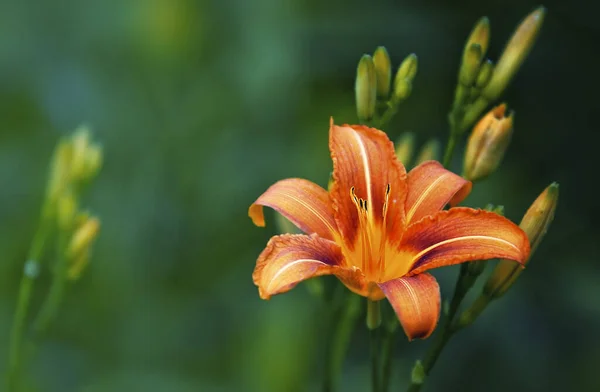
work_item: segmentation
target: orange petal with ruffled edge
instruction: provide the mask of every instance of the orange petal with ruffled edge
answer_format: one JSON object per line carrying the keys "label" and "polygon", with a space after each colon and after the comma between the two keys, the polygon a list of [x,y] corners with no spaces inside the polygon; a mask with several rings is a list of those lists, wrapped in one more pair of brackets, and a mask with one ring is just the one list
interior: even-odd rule
{"label": "orange petal with ruffled edge", "polygon": [[441,300],[439,286],[435,278],[427,273],[412,276],[399,278],[383,283],[378,284],[394,309],[409,340],[417,338],[425,339],[431,335],[437,324],[439,317]]}
{"label": "orange petal with ruffled edge", "polygon": [[430,269],[470,261],[497,258],[506,258],[523,264],[529,255],[530,247],[527,236],[517,225],[505,218],[495,213],[463,207],[456,207],[446,211],[441,211],[434,215],[425,218],[409,226],[403,237],[400,252],[403,258],[410,257],[409,264],[409,275],[415,275]]}
{"label": "orange petal with ruffled edge", "polygon": [[279,181],[273,185],[250,206],[248,213],[254,224],[261,227],[265,226],[263,206],[271,207],[288,219],[307,234],[315,233],[324,238],[334,239],[337,231],[333,213],[333,208],[327,191],[311,181],[294,178]]}
{"label": "orange petal with ruffled edge", "polygon": [[318,276],[331,274],[343,265],[343,257],[340,247],[334,242],[321,238],[316,235],[309,236],[303,235],[284,234],[272,237],[263,251],[259,256],[253,275],[253,282],[258,286],[260,298],[268,299],[273,295],[288,291],[301,281]]}
{"label": "orange petal with ruffled edge", "polygon": [[390,188],[387,211],[387,233],[401,233],[404,227],[404,203],[406,196],[406,170],[396,157],[393,144],[384,132],[376,129],[358,125],[351,125],[336,126],[332,121],[330,128],[330,139],[329,144],[334,167],[333,174],[334,183],[330,194],[334,203],[335,219],[339,229],[348,247],[353,250],[359,224],[359,219],[356,207],[351,196],[351,189],[353,189],[356,197],[367,201],[367,205],[374,219],[376,224],[381,224],[383,217],[383,206],[386,199],[386,190],[389,184]]}
{"label": "orange petal with ruffled edge", "polygon": [[408,223],[412,222],[416,222],[426,216],[431,215],[441,210],[448,204],[455,205],[461,202],[470,193],[472,186],[471,182],[447,170],[438,161],[426,161],[411,170],[408,174],[408,192],[406,202],[406,219]]}

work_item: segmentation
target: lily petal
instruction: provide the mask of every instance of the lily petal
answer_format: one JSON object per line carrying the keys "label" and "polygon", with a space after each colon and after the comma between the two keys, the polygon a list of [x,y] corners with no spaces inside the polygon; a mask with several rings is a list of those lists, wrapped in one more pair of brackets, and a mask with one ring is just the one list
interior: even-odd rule
{"label": "lily petal", "polygon": [[331,274],[335,266],[341,265],[343,258],[340,247],[334,242],[315,236],[285,234],[272,237],[258,259],[253,275],[253,280],[259,289],[259,294],[262,299],[268,299],[273,295],[289,291],[298,283],[309,278],[324,275]]}
{"label": "lily petal", "polygon": [[264,227],[265,223],[263,211],[263,206],[268,206],[279,212],[307,234],[315,233],[324,238],[333,239],[337,230],[333,215],[333,208],[327,191],[316,184],[308,180],[292,178],[279,181],[273,185],[250,206],[248,213],[255,225]]}
{"label": "lily petal", "polygon": [[406,171],[403,165],[397,160],[393,145],[385,133],[379,130],[358,125],[335,126],[332,121],[330,129],[330,139],[329,143],[334,169],[333,173],[334,183],[330,194],[334,204],[335,219],[339,229],[348,246],[352,249],[359,225],[359,218],[356,206],[351,195],[352,188],[356,197],[367,201],[367,207],[376,223],[380,224],[383,220],[384,206],[388,184],[390,189],[387,198],[387,233],[401,233],[404,226],[404,203],[406,196]]}
{"label": "lily petal", "polygon": [[379,286],[391,304],[397,315],[409,340],[417,338],[425,339],[431,335],[435,328],[439,319],[441,299],[439,286],[435,278],[427,273],[412,276],[399,278],[384,283],[380,283]]}
{"label": "lily petal", "polygon": [[408,192],[406,202],[406,218],[407,222],[416,222],[426,216],[431,215],[441,210],[449,203],[453,206],[461,202],[470,193],[472,185],[471,182],[447,170],[438,161],[427,161],[412,169],[408,174]]}
{"label": "lily petal", "polygon": [[495,213],[463,207],[456,207],[446,211],[441,211],[434,215],[425,218],[409,226],[402,240],[401,252],[405,257],[410,255],[409,268],[409,274],[414,275],[430,269],[470,261],[497,258],[504,258],[516,261],[523,265],[529,254],[530,246],[526,235],[517,225],[505,218]]}

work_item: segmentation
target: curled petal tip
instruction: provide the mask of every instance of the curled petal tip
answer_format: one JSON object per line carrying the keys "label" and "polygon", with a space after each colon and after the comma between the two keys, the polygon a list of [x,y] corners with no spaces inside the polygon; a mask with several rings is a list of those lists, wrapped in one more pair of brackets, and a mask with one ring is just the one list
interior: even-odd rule
{"label": "curled petal tip", "polygon": [[263,209],[261,205],[253,204],[249,207],[248,211],[248,215],[251,219],[254,224],[255,225],[259,227],[265,227],[265,221],[264,216]]}

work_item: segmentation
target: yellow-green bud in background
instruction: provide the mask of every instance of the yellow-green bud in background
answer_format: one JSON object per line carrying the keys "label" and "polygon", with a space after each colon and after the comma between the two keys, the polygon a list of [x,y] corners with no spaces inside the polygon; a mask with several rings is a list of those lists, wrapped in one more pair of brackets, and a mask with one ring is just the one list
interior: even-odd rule
{"label": "yellow-green bud in background", "polygon": [[472,86],[475,82],[477,78],[479,71],[480,65],[483,58],[483,53],[482,49],[480,45],[475,43],[470,46],[466,49],[464,53],[463,58],[459,72],[459,83],[464,86],[468,87]]}
{"label": "yellow-green bud in background", "polygon": [[414,151],[415,139],[414,134],[410,132],[404,132],[400,138],[397,141],[395,145],[395,152],[398,159],[405,166],[409,166]]}
{"label": "yellow-green bud in background", "polygon": [[293,223],[281,214],[275,211],[275,224],[278,233],[283,234],[298,234],[302,231],[296,227]]}
{"label": "yellow-green bud in background", "polygon": [[74,259],[72,259],[67,270],[67,278],[73,281],[78,280],[85,269],[89,263],[90,253],[91,253],[89,248],[85,248],[80,254],[76,255]]}
{"label": "yellow-green bud in background", "polygon": [[98,235],[100,228],[100,222],[98,218],[94,217],[89,217],[82,225],[77,228],[68,245],[66,253],[69,258],[74,258],[87,249]]}
{"label": "yellow-green bud in background", "polygon": [[327,188],[328,192],[331,192],[332,188],[334,183],[333,172],[330,172],[329,178],[328,181]]}
{"label": "yellow-green bud in background", "polygon": [[71,173],[72,149],[71,143],[67,140],[61,140],[56,146],[52,160],[47,190],[47,195],[49,199],[55,201],[65,188],[69,185]]}
{"label": "yellow-green bud in background", "polygon": [[86,157],[90,144],[90,131],[88,127],[83,125],[76,129],[71,138],[72,153],[71,166],[71,174],[73,179],[78,180],[82,179],[85,175]]}
{"label": "yellow-green bud in background", "polygon": [[463,55],[464,56],[471,46],[475,44],[480,47],[481,57],[485,56],[489,45],[490,37],[491,32],[489,19],[487,17],[483,17],[478,20],[473,29],[466,43]]}
{"label": "yellow-green bud in background", "polygon": [[[559,184],[553,183],[545,189],[532,204],[522,219],[519,226],[526,234],[529,239],[531,246],[531,250],[529,258],[526,263],[529,261],[545,235],[554,217],[559,195]],[[512,260],[501,260],[497,265],[484,287],[484,294],[491,298],[497,298],[503,295],[512,285],[521,273],[523,268]]]}
{"label": "yellow-green bud in background", "polygon": [[492,78],[482,92],[486,99],[491,102],[497,99],[505,89],[524,61],[536,40],[542,25],[546,11],[544,7],[539,7],[525,18],[516,30],[506,46],[495,68]]}
{"label": "yellow-green bud in background", "polygon": [[491,60],[487,59],[486,61],[481,64],[476,80],[475,84],[477,88],[484,88],[487,84],[491,78],[494,70],[494,65]]}
{"label": "yellow-green bud in background", "polygon": [[433,160],[439,161],[441,148],[439,140],[434,138],[429,140],[421,149],[415,160],[415,166],[416,166],[426,161]]}
{"label": "yellow-green bud in background", "polygon": [[418,61],[417,56],[413,53],[406,57],[398,68],[394,80],[394,86],[393,99],[397,102],[401,101],[407,98],[412,91],[412,82],[416,75],[418,68]]}
{"label": "yellow-green bud in background", "polygon": [[385,47],[379,46],[375,51],[373,55],[373,63],[374,63],[377,81],[377,96],[381,98],[385,99],[389,96],[392,73],[391,61],[388,53]]}
{"label": "yellow-green bud in background", "polygon": [[70,230],[73,226],[75,222],[77,213],[77,201],[71,191],[64,191],[58,196],[56,205],[57,217],[57,221],[59,229],[64,230]]}
{"label": "yellow-green bud in background", "polygon": [[357,69],[357,74],[355,84],[355,89],[357,113],[359,121],[363,122],[370,121],[374,116],[376,107],[377,89],[377,79],[374,62],[370,55],[364,54],[360,60]]}
{"label": "yellow-green bud in background", "polygon": [[503,158],[510,141],[513,130],[514,112],[511,112],[508,117],[505,116],[506,108],[506,104],[502,104],[494,108],[477,123],[472,132],[469,138],[465,154],[463,171],[465,178],[471,181],[476,181],[485,178],[496,170],[500,164]]}

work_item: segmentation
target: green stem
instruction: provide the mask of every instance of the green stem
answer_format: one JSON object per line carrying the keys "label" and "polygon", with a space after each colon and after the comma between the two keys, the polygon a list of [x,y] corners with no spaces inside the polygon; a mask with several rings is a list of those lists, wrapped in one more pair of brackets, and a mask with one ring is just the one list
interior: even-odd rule
{"label": "green stem", "polygon": [[[452,328],[452,322],[458,310],[460,305],[468,290],[464,284],[464,279],[466,275],[467,264],[462,264],[460,274],[456,284],[453,296],[450,303],[447,315],[439,329],[439,331],[433,344],[430,348],[425,358],[422,362],[422,366],[425,377],[428,376],[448,341],[453,335],[456,330]],[[425,380],[424,379],[419,382],[412,381],[407,390],[409,392],[419,392]]]}
{"label": "green stem", "polygon": [[376,127],[379,129],[388,124],[396,113],[397,113],[398,108],[398,104],[390,103],[385,111],[382,116],[375,121]]}
{"label": "green stem", "polygon": [[47,239],[50,234],[52,226],[52,208],[50,203],[46,201],[42,209],[40,221],[29,251],[27,261],[24,266],[23,274],[21,279],[17,301],[16,310],[10,335],[7,384],[9,392],[20,390],[21,363],[22,353],[22,343],[27,315],[35,281],[39,273],[40,266],[40,262]]}
{"label": "green stem", "polygon": [[451,162],[456,146],[458,137],[455,132],[452,132],[450,136],[444,153],[443,162],[443,167],[448,168]]}
{"label": "green stem", "polygon": [[391,331],[386,328],[384,333],[384,337],[382,343],[382,392],[388,392],[390,383],[393,353],[393,349],[395,338],[395,331]]}
{"label": "green stem", "polygon": [[32,331],[32,343],[34,344],[39,341],[55,318],[64,296],[67,282],[67,275],[68,261],[65,254],[68,238],[68,232],[64,230],[59,230],[57,244],[57,256],[56,263],[54,267],[54,276],[47,296],[44,301],[38,314],[34,320]]}
{"label": "green stem", "polygon": [[380,357],[380,328],[375,328],[370,330],[371,360],[371,378],[372,392],[381,392],[380,373],[380,365],[379,361]]}
{"label": "green stem", "polygon": [[331,302],[331,306],[328,310],[331,314],[330,330],[326,344],[325,361],[325,371],[323,385],[323,392],[331,392],[335,391],[352,332],[360,314],[360,297],[356,295],[349,293],[345,287],[339,282]]}

